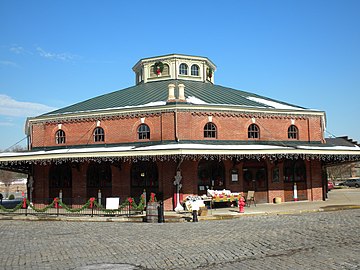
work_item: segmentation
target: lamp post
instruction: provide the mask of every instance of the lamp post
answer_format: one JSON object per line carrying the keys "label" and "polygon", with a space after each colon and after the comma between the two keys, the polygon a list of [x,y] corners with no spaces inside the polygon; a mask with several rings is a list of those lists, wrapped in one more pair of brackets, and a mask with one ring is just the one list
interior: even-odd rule
{"label": "lamp post", "polygon": [[182,179],[181,172],[179,171],[178,170],[175,177],[175,181],[173,183],[176,187],[176,196],[177,204],[174,210],[177,212],[183,211],[185,209],[181,206],[180,201],[180,190],[182,186],[182,184],[180,183]]}

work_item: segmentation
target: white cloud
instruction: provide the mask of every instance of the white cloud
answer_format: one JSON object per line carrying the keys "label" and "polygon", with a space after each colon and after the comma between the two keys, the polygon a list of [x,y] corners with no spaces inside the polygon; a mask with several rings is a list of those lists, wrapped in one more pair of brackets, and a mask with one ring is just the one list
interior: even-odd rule
{"label": "white cloud", "polygon": [[15,62],[4,60],[0,60],[0,65],[11,67],[18,67],[18,66]]}
{"label": "white cloud", "polygon": [[75,57],[75,55],[68,53],[54,53],[46,51],[40,47],[37,47],[36,49],[38,53],[41,57],[43,57],[47,59],[53,60],[70,61],[74,59]]}
{"label": "white cloud", "polygon": [[11,122],[4,122],[0,120],[0,126],[15,126],[15,124]]}
{"label": "white cloud", "polygon": [[0,94],[0,115],[18,117],[27,117],[39,115],[56,109],[46,105],[38,103],[27,102],[23,102],[15,100],[12,98],[6,95],[2,94]]}
{"label": "white cloud", "polygon": [[11,47],[10,48],[9,50],[14,53],[17,54],[23,54],[25,51],[23,47],[16,45],[15,45]]}

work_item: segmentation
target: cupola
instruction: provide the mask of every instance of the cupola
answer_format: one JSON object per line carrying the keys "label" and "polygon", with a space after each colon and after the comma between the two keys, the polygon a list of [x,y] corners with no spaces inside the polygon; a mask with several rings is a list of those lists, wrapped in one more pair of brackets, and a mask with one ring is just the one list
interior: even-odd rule
{"label": "cupola", "polygon": [[214,74],[216,67],[212,61],[205,57],[176,54],[170,54],[172,55],[167,55],[148,58],[145,58],[138,61],[133,68],[136,76],[136,84],[145,83],[164,80],[175,79],[187,80],[205,82],[214,83]]}

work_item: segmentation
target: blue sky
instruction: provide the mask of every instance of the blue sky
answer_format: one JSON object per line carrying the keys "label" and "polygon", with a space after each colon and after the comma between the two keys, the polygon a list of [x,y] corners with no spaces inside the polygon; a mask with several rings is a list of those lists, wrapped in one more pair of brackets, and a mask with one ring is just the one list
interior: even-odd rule
{"label": "blue sky", "polygon": [[215,77],[217,84],[255,93],[308,108],[323,110],[327,115],[327,135],[343,136],[347,135],[355,140],[360,140],[359,112],[360,86],[360,1],[306,0],[278,0],[180,1],[93,1],[89,0],[65,1],[36,1],[0,0],[0,149],[4,150],[25,137],[24,126],[26,118],[82,101],[92,97],[134,85],[133,65],[141,58],[173,53],[205,56],[211,59],[217,66]]}

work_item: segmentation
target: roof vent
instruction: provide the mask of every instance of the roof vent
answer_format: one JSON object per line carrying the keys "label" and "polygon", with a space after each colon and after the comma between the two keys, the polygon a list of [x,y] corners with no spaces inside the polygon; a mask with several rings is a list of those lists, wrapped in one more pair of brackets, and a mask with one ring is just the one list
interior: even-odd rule
{"label": "roof vent", "polygon": [[175,100],[175,93],[174,95],[175,84],[169,84],[168,87],[169,94],[168,95],[168,100]]}
{"label": "roof vent", "polygon": [[185,97],[184,90],[185,86],[184,84],[180,84],[178,85],[179,93],[179,100],[181,101],[185,101]]}

